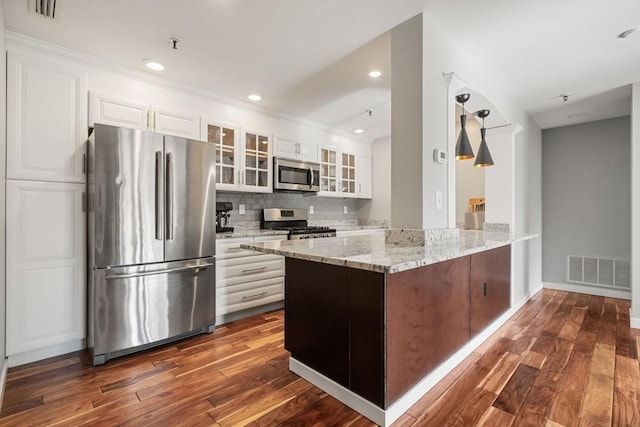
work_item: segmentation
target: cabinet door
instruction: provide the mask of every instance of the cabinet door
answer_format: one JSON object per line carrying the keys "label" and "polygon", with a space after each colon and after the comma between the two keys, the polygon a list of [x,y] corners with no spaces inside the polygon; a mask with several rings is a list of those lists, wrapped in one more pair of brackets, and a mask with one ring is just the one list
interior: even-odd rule
{"label": "cabinet door", "polygon": [[119,98],[93,92],[90,95],[89,120],[89,126],[93,126],[97,123],[143,130],[149,130],[149,118],[150,110],[149,105],[136,101]]}
{"label": "cabinet door", "polygon": [[154,107],[152,111],[151,123],[150,127],[154,132],[186,138],[200,140],[200,129],[198,117],[192,116],[187,114],[170,111],[164,108]]}
{"label": "cabinet door", "polygon": [[87,86],[85,73],[78,68],[60,63],[49,62],[9,51],[7,66],[7,177],[13,179],[23,179],[66,182],[83,182],[87,179],[84,174],[85,142],[87,138],[86,113]]}
{"label": "cabinet door", "polygon": [[241,173],[241,190],[253,192],[268,193],[272,192],[272,170],[271,141],[269,136],[265,133],[249,131],[243,131],[242,143],[243,163]]}
{"label": "cabinet door", "polygon": [[355,154],[344,152],[340,153],[341,165],[341,180],[340,191],[343,196],[356,196],[356,158]]}
{"label": "cabinet door", "polygon": [[298,159],[298,151],[299,143],[292,140],[285,139],[281,138],[278,138],[277,143],[277,149],[276,156],[281,157],[292,159]]}
{"label": "cabinet door", "polygon": [[356,163],[357,167],[356,172],[357,196],[359,198],[365,198],[367,199],[372,197],[371,174],[371,156],[367,155],[358,155],[356,158]]}
{"label": "cabinet door", "polygon": [[313,162],[317,162],[318,156],[317,144],[306,142],[298,142],[298,147],[299,159]]}
{"label": "cabinet door", "polygon": [[489,324],[507,310],[510,306],[510,245],[471,255],[470,287],[471,305],[470,331],[472,336],[483,330]]}
{"label": "cabinet door", "polygon": [[338,153],[336,149],[328,147],[320,147],[320,191],[319,195],[337,195],[338,191],[338,179],[337,175],[338,171]]}
{"label": "cabinet door", "polygon": [[239,151],[239,134],[237,126],[231,124],[211,122],[203,119],[201,123],[201,133],[203,140],[215,144],[216,148],[216,190],[221,190],[238,191],[239,187],[238,173],[240,160]]}
{"label": "cabinet door", "polygon": [[7,311],[7,356],[85,338],[86,288],[86,233],[86,225],[83,204],[85,184],[74,184],[7,180]]}

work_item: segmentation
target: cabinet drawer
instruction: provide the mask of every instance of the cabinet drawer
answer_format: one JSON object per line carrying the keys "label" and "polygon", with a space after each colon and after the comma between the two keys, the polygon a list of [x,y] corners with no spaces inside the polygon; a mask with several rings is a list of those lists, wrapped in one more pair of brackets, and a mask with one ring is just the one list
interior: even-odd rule
{"label": "cabinet drawer", "polygon": [[253,238],[249,237],[247,238],[223,239],[216,241],[216,257],[218,261],[231,258],[239,258],[248,256],[255,255],[256,252],[240,248],[240,245],[246,243],[253,243]]}
{"label": "cabinet drawer", "polygon": [[219,260],[217,265],[220,267],[226,268],[239,265],[243,266],[252,265],[258,263],[283,260],[285,258],[280,255],[264,254],[259,252],[249,251],[250,253],[245,256],[234,258],[230,258]]}
{"label": "cabinet drawer", "polygon": [[279,301],[284,300],[284,277],[267,279],[241,285],[237,288],[242,290],[235,292],[225,293],[226,289],[218,289],[216,297],[217,303],[217,315],[220,315],[249,308]]}
{"label": "cabinet drawer", "polygon": [[220,265],[217,271],[218,275],[218,287],[227,286],[244,282],[265,279],[271,277],[275,277],[284,276],[284,261],[281,259],[263,262],[249,263],[225,267]]}

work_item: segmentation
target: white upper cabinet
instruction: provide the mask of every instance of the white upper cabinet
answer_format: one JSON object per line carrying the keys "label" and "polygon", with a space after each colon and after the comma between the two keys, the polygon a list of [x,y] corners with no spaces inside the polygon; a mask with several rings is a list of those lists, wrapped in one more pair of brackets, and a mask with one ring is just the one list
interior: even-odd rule
{"label": "white upper cabinet", "polygon": [[356,157],[356,163],[357,167],[356,172],[357,198],[366,198],[368,199],[372,197],[372,176],[371,155],[359,154]]}
{"label": "white upper cabinet", "polygon": [[89,126],[98,123],[137,129],[193,139],[200,139],[200,124],[197,116],[181,112],[176,112],[166,108],[152,105],[138,101],[121,98],[99,93],[91,92],[89,106]]}
{"label": "white upper cabinet", "polygon": [[357,152],[349,148],[344,148],[337,146],[320,146],[319,151],[320,175],[320,189],[319,196],[337,197],[346,198],[371,198],[371,155],[370,150],[361,152]]}
{"label": "white upper cabinet", "polygon": [[216,123],[207,121],[202,118],[201,127],[202,140],[215,144],[216,148],[216,190],[239,191],[239,185],[240,157],[239,152],[240,148],[239,141],[239,130],[237,126],[227,123]]}
{"label": "white upper cabinet", "polygon": [[39,59],[16,52],[9,51],[7,65],[7,179],[18,179],[67,182],[86,182],[85,167],[87,129],[86,115],[87,81],[86,73],[77,67],[61,62]]}
{"label": "white upper cabinet", "polygon": [[289,139],[277,138],[277,149],[276,156],[285,158],[302,160],[306,161],[317,162],[318,160],[317,153],[318,155],[317,144],[307,142],[295,141]]}
{"label": "white upper cabinet", "polygon": [[271,139],[266,133],[248,130],[242,130],[241,147],[242,160],[240,174],[240,189],[244,191],[266,193],[272,193],[272,168],[273,170]]}
{"label": "white upper cabinet", "polygon": [[271,138],[267,133],[244,130],[240,131],[238,127],[229,123],[209,121],[202,119],[201,128],[202,139],[216,145],[216,190],[262,193],[272,193],[272,171],[273,167],[272,156]]}

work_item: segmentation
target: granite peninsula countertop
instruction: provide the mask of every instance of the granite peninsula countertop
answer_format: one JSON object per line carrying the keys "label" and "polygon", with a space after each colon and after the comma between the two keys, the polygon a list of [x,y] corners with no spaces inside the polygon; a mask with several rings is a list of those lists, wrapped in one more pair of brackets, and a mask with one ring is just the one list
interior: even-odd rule
{"label": "granite peninsula countertop", "polygon": [[293,258],[384,273],[395,273],[483,251],[536,237],[535,233],[517,235],[507,232],[461,230],[458,238],[424,246],[410,246],[386,244],[384,233],[340,237],[300,240],[272,241],[241,245],[241,247],[267,253],[282,255]]}

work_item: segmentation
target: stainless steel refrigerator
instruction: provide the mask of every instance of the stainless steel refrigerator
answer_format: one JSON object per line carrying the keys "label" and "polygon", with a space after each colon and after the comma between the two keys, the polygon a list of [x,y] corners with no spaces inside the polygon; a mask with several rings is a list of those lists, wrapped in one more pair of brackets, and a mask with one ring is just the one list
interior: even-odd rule
{"label": "stainless steel refrigerator", "polygon": [[89,306],[88,344],[95,365],[105,363],[108,359],[201,332],[212,332],[215,324],[215,146],[209,143],[136,130],[96,124],[89,141],[88,218]]}

